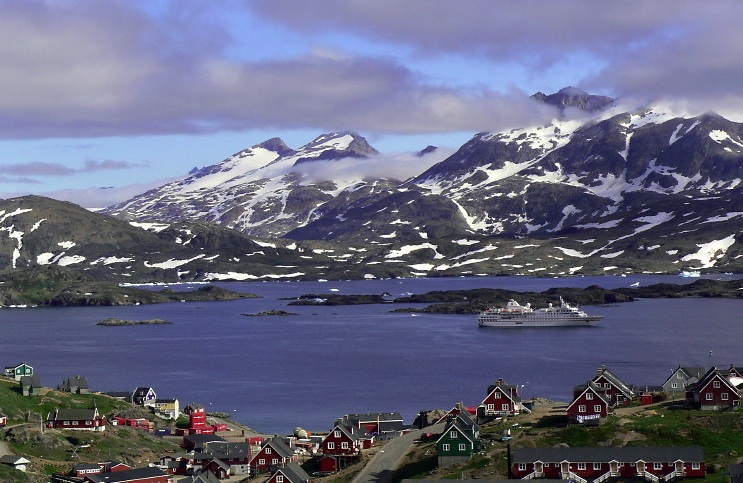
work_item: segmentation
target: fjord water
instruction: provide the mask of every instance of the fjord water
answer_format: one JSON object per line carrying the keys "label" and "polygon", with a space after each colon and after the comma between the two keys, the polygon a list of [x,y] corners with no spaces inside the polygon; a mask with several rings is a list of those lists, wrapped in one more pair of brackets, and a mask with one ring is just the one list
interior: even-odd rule
{"label": "fjord water", "polygon": [[[485,397],[487,386],[498,378],[523,386],[523,395],[569,401],[574,386],[591,379],[602,363],[630,384],[661,385],[676,366],[742,365],[743,301],[726,299],[645,299],[630,303],[584,307],[590,313],[606,316],[595,327],[491,329],[477,327],[475,316],[390,313],[391,309],[414,305],[287,306],[289,299],[305,294],[379,294],[387,292],[394,296],[438,290],[481,288],[502,288],[523,291],[541,291],[551,287],[586,287],[594,284],[607,288],[663,282],[684,283],[694,280],[668,276],[544,278],[516,277],[445,278],[332,282],[267,282],[218,284],[234,290],[259,294],[262,298],[220,302],[203,302],[114,307],[0,309],[0,359],[5,367],[25,361],[34,367],[46,387],[56,387],[64,379],[78,374],[86,376],[93,391],[133,390],[137,386],[153,386],[159,398],[178,398],[182,405],[199,401],[211,411],[222,411],[256,430],[268,433],[289,433],[297,425],[313,431],[330,430],[335,420],[346,413],[398,410],[409,424],[422,409],[448,409],[458,402],[476,406]],[[134,320],[162,318],[174,324],[118,327],[97,326],[98,322],[109,317]],[[300,315],[248,317],[244,315],[276,309]]]}

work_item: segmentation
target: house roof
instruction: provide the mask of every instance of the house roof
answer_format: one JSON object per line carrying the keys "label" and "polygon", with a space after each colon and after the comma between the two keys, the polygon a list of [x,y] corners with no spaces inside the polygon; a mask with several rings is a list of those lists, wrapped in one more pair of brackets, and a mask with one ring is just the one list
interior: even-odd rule
{"label": "house roof", "polygon": [[608,462],[614,460],[625,462],[645,461],[650,462],[673,462],[679,460],[693,462],[704,462],[704,449],[699,446],[674,447],[665,446],[663,447],[569,447],[515,448],[513,452],[513,463],[524,463],[537,461],[548,462],[559,462],[563,461],[576,462]]}
{"label": "house roof", "polygon": [[380,412],[378,413],[350,414],[344,416],[338,421],[346,420],[358,423],[369,423],[397,421],[403,421],[403,418],[399,412]]}
{"label": "house roof", "polygon": [[60,384],[59,388],[67,389],[68,390],[73,387],[76,387],[82,389],[89,389],[87,378],[84,376],[77,375],[67,379]]}
{"label": "house roof", "polygon": [[14,370],[19,368],[20,367],[25,366],[33,369],[34,368],[30,365],[24,362],[21,363],[14,366],[6,366],[5,368],[6,370],[10,369]]}
{"label": "house roof", "polygon": [[225,439],[217,435],[211,434],[189,434],[184,436],[184,441],[188,441],[195,444],[201,444],[213,442],[225,442]]}
{"label": "house roof", "polygon": [[212,457],[224,459],[246,459],[250,454],[250,446],[248,442],[211,441],[206,444],[203,452],[212,456]]}
{"label": "house roof", "polygon": [[679,365],[666,380],[663,384],[664,386],[673,379],[674,380],[678,379],[676,374],[681,373],[684,377],[685,382],[690,383],[696,382],[705,372],[705,367],[697,367],[687,366],[683,367]]}
{"label": "house roof", "polygon": [[99,417],[97,408],[90,409],[80,408],[59,408],[49,415],[48,421],[80,420],[93,420],[97,417]]}
{"label": "house roof", "polygon": [[610,405],[610,401],[608,400],[605,388],[600,387],[592,381],[588,381],[585,385],[576,386],[575,391],[580,392],[568,406],[568,409],[581,399],[584,394],[590,392],[596,395],[599,401],[600,401],[607,405]]}
{"label": "house roof", "polygon": [[501,393],[505,394],[514,402],[520,402],[521,398],[518,392],[518,385],[508,384],[503,380],[505,379],[500,378],[494,383],[488,386],[487,394],[488,396],[492,393],[497,389],[499,389]]}
{"label": "house roof", "polygon": [[717,379],[721,381],[733,392],[737,393],[737,389],[731,382],[728,376],[723,374],[720,370],[713,366],[702,376],[698,382],[693,385],[690,389],[693,391],[699,391],[709,384],[712,380]]}
{"label": "house roof", "polygon": [[99,474],[86,475],[87,478],[94,483],[123,483],[131,481],[135,481],[139,479],[152,478],[160,476],[167,476],[167,474],[158,468],[154,467],[145,467],[141,468],[138,468],[116,472],[111,472]]}
{"label": "house roof", "polygon": [[197,475],[193,475],[182,479],[177,480],[177,483],[221,483],[221,482],[214,473],[209,470],[205,470]]}
{"label": "house roof", "polygon": [[264,444],[263,448],[269,446],[281,456],[285,458],[293,456],[293,452],[279,437],[275,437],[270,439]]}
{"label": "house roof", "polygon": [[299,483],[307,481],[311,478],[310,477],[305,470],[301,468],[299,464],[295,462],[291,462],[286,465],[282,468],[277,469],[277,473],[281,472],[290,483]]}
{"label": "house roof", "polygon": [[40,382],[40,377],[38,374],[34,374],[30,376],[22,376],[19,383],[23,386],[30,386],[35,388],[42,387],[41,380]]}
{"label": "house roof", "polygon": [[29,463],[31,461],[22,456],[14,455],[4,455],[0,457],[0,463],[4,464],[15,465],[20,465]]}
{"label": "house roof", "polygon": [[628,398],[634,397],[634,394],[629,385],[622,380],[615,374],[608,369],[605,365],[601,365],[599,369],[596,376],[592,381],[596,381],[602,377],[603,377],[608,381]]}

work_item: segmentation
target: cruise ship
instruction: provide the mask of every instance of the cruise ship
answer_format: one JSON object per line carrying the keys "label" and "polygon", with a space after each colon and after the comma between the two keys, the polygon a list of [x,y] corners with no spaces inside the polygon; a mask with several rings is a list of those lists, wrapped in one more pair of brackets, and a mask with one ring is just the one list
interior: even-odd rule
{"label": "cruise ship", "polygon": [[492,308],[479,313],[478,320],[478,327],[547,327],[570,326],[591,326],[604,317],[587,314],[576,306],[570,306],[560,297],[560,305],[556,307],[551,304],[546,308],[532,309],[531,304],[521,305],[513,299],[509,300],[505,308]]}

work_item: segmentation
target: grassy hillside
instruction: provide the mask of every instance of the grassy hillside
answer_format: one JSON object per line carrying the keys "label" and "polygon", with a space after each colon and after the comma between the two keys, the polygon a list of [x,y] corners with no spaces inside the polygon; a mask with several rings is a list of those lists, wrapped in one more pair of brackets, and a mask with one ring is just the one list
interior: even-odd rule
{"label": "grassy hillside", "polygon": [[25,397],[20,393],[19,383],[4,377],[0,377],[0,411],[8,416],[8,426],[0,431],[0,441],[4,441],[12,452],[31,460],[27,476],[8,467],[0,467],[0,482],[25,482],[48,481],[48,474],[69,471],[75,463],[100,462],[112,459],[139,466],[156,461],[161,453],[181,451],[179,447],[174,443],[133,428],[108,426],[104,433],[84,432],[44,428],[40,421],[56,408],[88,408],[97,407],[100,413],[109,417],[113,414],[125,413],[131,416],[141,417],[147,414],[151,420],[152,415],[137,406],[99,394],[81,395],[70,394],[48,389],[44,390],[41,396]]}

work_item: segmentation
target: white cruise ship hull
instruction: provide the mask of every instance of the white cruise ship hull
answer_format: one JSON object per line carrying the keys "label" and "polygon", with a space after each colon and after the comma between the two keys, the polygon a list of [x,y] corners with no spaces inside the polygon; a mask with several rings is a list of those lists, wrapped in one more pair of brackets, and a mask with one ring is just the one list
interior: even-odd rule
{"label": "white cruise ship hull", "polygon": [[601,316],[589,316],[584,318],[566,319],[551,318],[547,319],[521,318],[495,318],[481,315],[478,319],[478,326],[483,327],[554,327],[577,326],[593,326],[598,321],[604,317]]}

